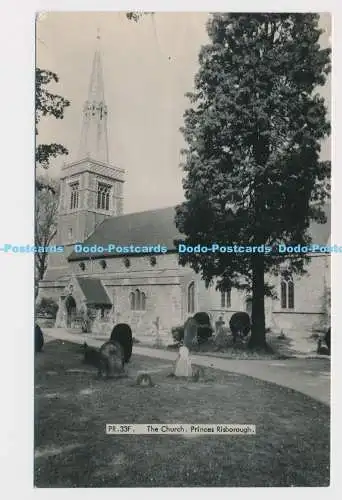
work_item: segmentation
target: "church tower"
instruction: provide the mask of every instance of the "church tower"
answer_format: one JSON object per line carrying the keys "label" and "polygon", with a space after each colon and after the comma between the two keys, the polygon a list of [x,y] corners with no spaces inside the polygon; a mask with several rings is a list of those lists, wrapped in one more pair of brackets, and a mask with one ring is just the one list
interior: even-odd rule
{"label": "church tower", "polygon": [[123,194],[124,170],[109,163],[108,139],[108,131],[107,124],[108,110],[105,100],[100,44],[100,36],[98,32],[89,85],[88,97],[84,105],[82,113],[82,126],[78,159],[63,166],[60,179],[60,195],[57,231],[54,244],[64,246],[65,250],[62,254],[52,253],[48,255],[48,267],[43,282],[49,282],[67,278],[70,274],[67,258],[72,251],[74,244],[84,242],[87,238],[104,219],[123,214]]}
{"label": "church tower", "polygon": [[97,39],[97,46],[94,55],[87,99],[83,107],[82,124],[78,161],[64,165],[60,181],[60,204],[56,244],[69,245],[84,241],[105,218],[121,215],[123,211],[123,181],[124,171],[114,166],[109,163],[107,118],[108,112],[105,100],[102,65],[100,47],[100,36],[98,32]]}

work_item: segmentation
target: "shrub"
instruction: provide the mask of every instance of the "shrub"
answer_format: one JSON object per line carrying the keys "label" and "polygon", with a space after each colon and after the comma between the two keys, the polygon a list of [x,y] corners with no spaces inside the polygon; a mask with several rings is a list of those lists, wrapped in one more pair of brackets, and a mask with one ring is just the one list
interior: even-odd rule
{"label": "shrub", "polygon": [[207,312],[199,312],[194,315],[194,317],[195,321],[200,325],[210,325],[210,318]]}
{"label": "shrub", "polygon": [[325,342],[329,350],[330,350],[331,346],[331,327],[329,327],[325,334],[324,339]]}
{"label": "shrub", "polygon": [[250,317],[246,312],[238,312],[233,314],[230,320],[229,324],[234,340],[239,337],[240,338],[247,336],[251,328]]}
{"label": "shrub", "polygon": [[36,353],[41,352],[42,349],[44,345],[44,337],[41,329],[39,325],[36,322],[35,327],[35,351]]}
{"label": "shrub", "polygon": [[206,324],[205,325],[201,324],[199,324],[197,328],[197,336],[200,343],[201,341],[201,343],[206,341],[211,337],[213,333],[213,329],[210,325]]}
{"label": "shrub", "polygon": [[110,339],[113,342],[118,342],[121,346],[123,350],[124,354],[124,360],[127,364],[130,359],[132,354],[132,350],[133,340],[132,331],[129,325],[124,323],[119,323],[113,328]]}
{"label": "shrub", "polygon": [[206,342],[213,334],[214,330],[211,325],[209,314],[205,312],[199,312],[194,315],[194,318],[197,323],[197,333],[198,341],[201,343]]}
{"label": "shrub", "polygon": [[51,319],[56,319],[56,317],[58,309],[58,304],[51,298],[42,298],[41,302],[38,304],[36,310],[37,316],[43,317],[47,317]]}

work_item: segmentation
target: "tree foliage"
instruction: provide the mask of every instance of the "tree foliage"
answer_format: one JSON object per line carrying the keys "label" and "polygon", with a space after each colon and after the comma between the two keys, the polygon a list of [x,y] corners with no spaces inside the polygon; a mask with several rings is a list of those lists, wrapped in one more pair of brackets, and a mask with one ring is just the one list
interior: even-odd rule
{"label": "tree foliage", "polygon": [[[51,245],[57,230],[57,220],[59,197],[59,185],[58,181],[52,179],[46,180],[39,178],[37,181],[41,188],[37,190],[35,204],[35,246],[40,247],[46,247]],[[44,252],[37,252],[35,255],[35,275],[37,281],[42,280],[47,268],[48,258],[48,254]]]}
{"label": "tree foliage", "polygon": [[[329,194],[330,162],[320,161],[321,141],[331,133],[324,100],[317,92],[317,86],[323,86],[330,71],[330,49],[322,49],[319,44],[319,16],[315,14],[285,14],[277,13],[257,14],[220,13],[211,15],[207,28],[211,43],[201,48],[199,59],[200,67],[195,79],[195,90],[188,94],[192,107],[185,111],[183,132],[186,143],[182,167],[186,175],[183,183],[186,201],[177,208],[176,225],[186,236],[185,242],[191,245],[212,243],[250,245],[286,243],[305,244],[310,242],[308,231],[310,220],[326,222],[322,206]],[[232,287],[249,290],[253,292],[251,345],[265,345],[265,328],[264,295],[272,295],[272,287],[263,279],[266,271],[277,275],[283,256],[278,254],[181,254],[180,264],[189,264],[196,272],[200,272],[208,285],[217,277],[219,290],[226,290]],[[291,259],[288,272],[303,273],[307,259],[303,254]]]}
{"label": "tree foliage", "polygon": [[[52,82],[58,83],[59,80],[57,75],[50,71],[36,68],[35,97],[36,110],[35,125],[36,136],[38,136],[38,125],[40,122],[42,117],[51,116],[55,117],[57,119],[63,119],[65,109],[70,105],[69,101],[61,96],[52,93],[47,90],[47,86]],[[36,166],[40,166],[47,169],[52,158],[56,158],[60,155],[67,155],[68,151],[63,145],[55,143],[49,144],[40,144],[36,146],[35,158],[36,160]],[[41,185],[37,181],[37,188],[42,189],[45,185]]]}

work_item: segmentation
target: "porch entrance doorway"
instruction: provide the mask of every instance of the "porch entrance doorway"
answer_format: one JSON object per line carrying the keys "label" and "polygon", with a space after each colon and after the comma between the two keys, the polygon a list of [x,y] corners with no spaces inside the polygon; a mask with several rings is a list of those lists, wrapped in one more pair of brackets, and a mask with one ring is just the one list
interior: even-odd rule
{"label": "porch entrance doorway", "polygon": [[71,296],[73,295],[69,295],[65,300],[65,306],[67,314],[67,319],[66,324],[67,322],[67,328],[71,328],[71,326],[75,318],[76,314],[76,304],[75,299]]}

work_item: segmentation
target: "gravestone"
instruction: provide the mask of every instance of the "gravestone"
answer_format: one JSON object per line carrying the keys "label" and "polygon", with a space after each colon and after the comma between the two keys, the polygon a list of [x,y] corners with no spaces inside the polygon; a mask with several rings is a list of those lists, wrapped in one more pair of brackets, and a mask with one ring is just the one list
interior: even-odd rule
{"label": "gravestone", "polygon": [[229,329],[222,325],[217,329],[217,333],[214,340],[216,347],[221,348],[227,347],[229,344]]}
{"label": "gravestone", "polygon": [[218,320],[215,322],[215,326],[216,334],[218,334],[221,328],[225,325],[225,321],[224,321],[222,316],[219,316]]}
{"label": "gravestone", "polygon": [[189,357],[189,350],[187,347],[183,346],[179,349],[179,354],[175,364],[174,375],[177,377],[192,377],[193,372],[190,358]]}
{"label": "gravestone", "polygon": [[120,375],[124,373],[124,352],[122,346],[118,342],[110,341],[103,344],[99,350],[100,360],[99,365],[98,374],[101,378],[104,374],[109,378],[111,378]]}
{"label": "gravestone", "polygon": [[137,386],[146,387],[153,387],[154,384],[153,383],[151,378],[149,374],[145,373],[139,374],[136,380],[136,384]]}
{"label": "gravestone", "polygon": [[196,344],[197,340],[197,324],[196,320],[192,317],[189,317],[185,323],[184,328],[184,341],[183,341],[185,348],[186,346],[189,350]]}

